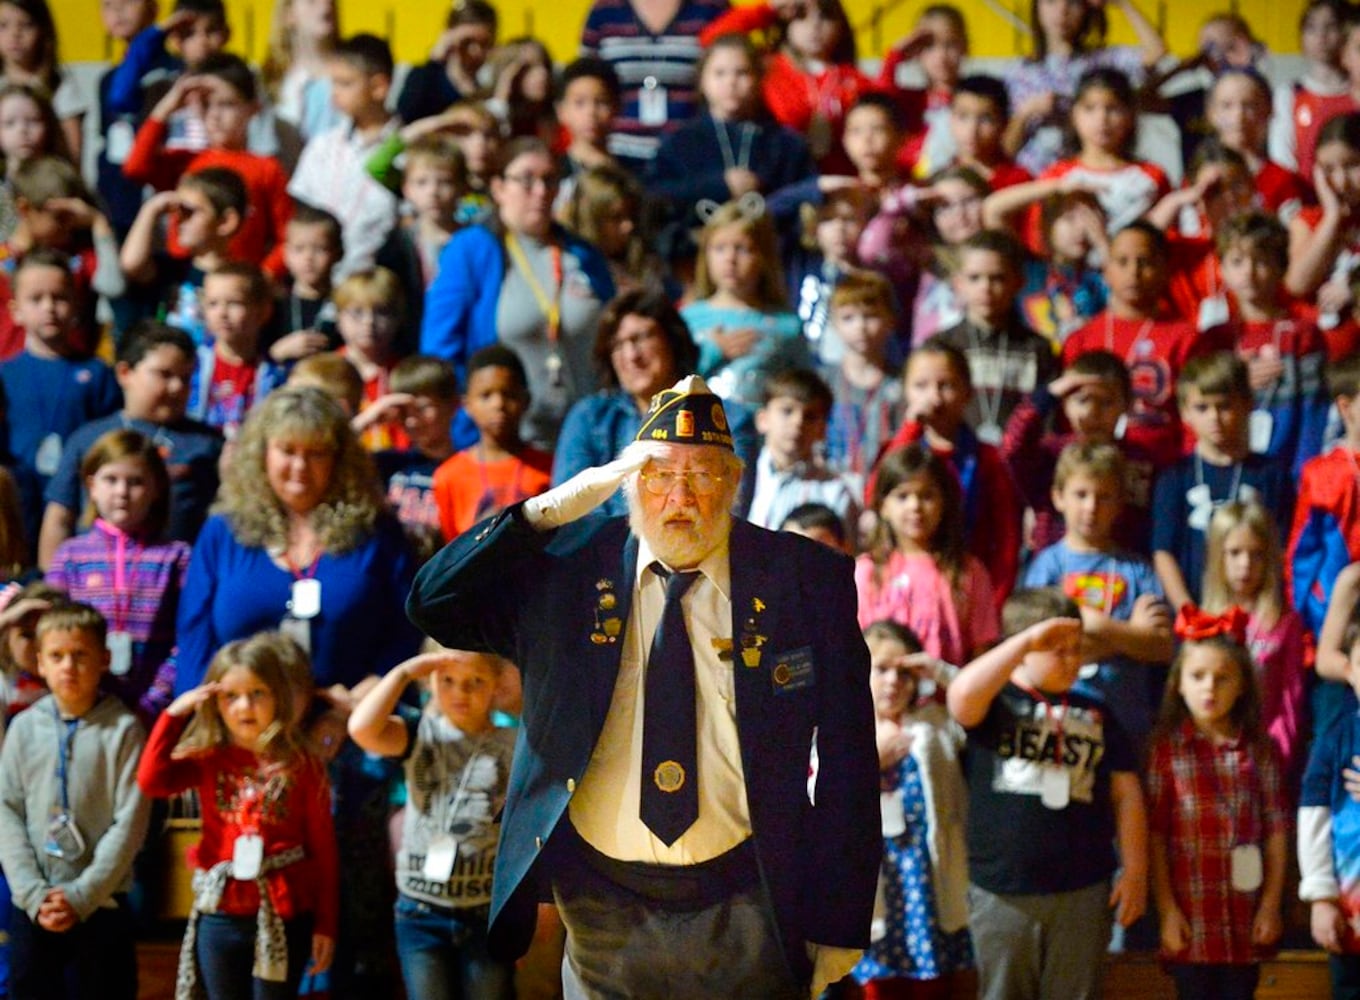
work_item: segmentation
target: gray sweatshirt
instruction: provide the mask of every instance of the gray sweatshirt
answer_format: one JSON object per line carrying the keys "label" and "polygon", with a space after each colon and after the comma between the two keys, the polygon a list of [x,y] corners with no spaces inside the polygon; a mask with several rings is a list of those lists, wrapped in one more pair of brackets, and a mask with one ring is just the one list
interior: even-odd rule
{"label": "gray sweatshirt", "polygon": [[133,861],[147,834],[150,804],[136,785],[136,770],[146,734],[134,716],[115,697],[105,695],[78,721],[66,775],[71,815],[85,843],[85,850],[75,859],[50,857],[44,850],[50,822],[62,803],[57,764],[67,730],[58,716],[55,701],[49,694],[18,716],[9,727],[0,756],[0,862],[10,885],[14,903],[35,919],[48,890],[60,887],[82,921],[131,886]]}

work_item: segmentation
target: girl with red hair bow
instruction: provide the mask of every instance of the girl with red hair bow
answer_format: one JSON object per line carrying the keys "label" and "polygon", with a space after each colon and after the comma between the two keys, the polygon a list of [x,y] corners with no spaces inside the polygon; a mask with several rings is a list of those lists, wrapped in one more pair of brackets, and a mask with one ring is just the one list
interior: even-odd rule
{"label": "girl with red hair bow", "polygon": [[1212,995],[1250,1000],[1259,979],[1259,962],[1280,938],[1289,815],[1278,756],[1261,723],[1261,700],[1251,656],[1244,645],[1250,615],[1235,605],[1216,615],[1186,604],[1176,619],[1175,631],[1182,644],[1170,671],[1158,723],[1152,737],[1147,775],[1152,886],[1160,917],[1162,957],[1182,999]]}

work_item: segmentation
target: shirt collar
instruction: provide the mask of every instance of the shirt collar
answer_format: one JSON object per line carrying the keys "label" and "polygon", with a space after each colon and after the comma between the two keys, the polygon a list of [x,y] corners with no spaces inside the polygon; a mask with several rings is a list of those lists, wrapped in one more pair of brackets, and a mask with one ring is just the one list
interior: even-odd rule
{"label": "shirt collar", "polygon": [[[730,537],[723,540],[720,545],[703,560],[697,568],[722,594],[725,599],[731,601],[730,560],[729,555]],[[649,571],[653,562],[658,561],[645,539],[638,536],[638,554],[635,583],[639,586],[644,582],[643,573]]]}

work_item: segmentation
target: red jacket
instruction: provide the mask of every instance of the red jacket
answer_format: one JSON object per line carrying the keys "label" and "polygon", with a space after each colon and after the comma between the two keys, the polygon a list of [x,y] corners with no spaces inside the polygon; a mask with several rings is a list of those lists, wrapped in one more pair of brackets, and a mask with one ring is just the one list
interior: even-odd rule
{"label": "red jacket", "polygon": [[[215,148],[201,151],[165,149],[166,122],[149,119],[138,130],[134,144],[123,166],[123,172],[129,179],[149,184],[159,190],[170,190],[177,186],[183,175],[214,167],[231,169],[242,177],[248,194],[248,209],[239,229],[230,241],[229,253],[232,259],[260,264],[272,276],[282,278],[286,272],[283,265],[282,252],[285,229],[293,214],[293,201],[287,192],[288,176],[277,159],[244,151]],[[189,256],[176,239],[176,227],[172,219],[169,245],[171,253],[180,257]]]}

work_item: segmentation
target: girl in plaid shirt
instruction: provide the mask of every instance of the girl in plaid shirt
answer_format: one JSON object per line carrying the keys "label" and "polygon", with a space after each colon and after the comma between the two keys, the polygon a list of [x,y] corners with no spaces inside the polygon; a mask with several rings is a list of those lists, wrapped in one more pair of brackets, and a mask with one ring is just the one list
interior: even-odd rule
{"label": "girl in plaid shirt", "polygon": [[1170,670],[1158,725],[1151,743],[1147,780],[1153,889],[1160,915],[1162,956],[1182,999],[1209,996],[1250,999],[1256,990],[1261,957],[1281,936],[1288,816],[1277,753],[1261,724],[1261,699],[1250,654],[1243,644],[1248,615],[1235,605],[1218,617],[1186,605],[1176,620],[1176,634],[1184,642]]}

